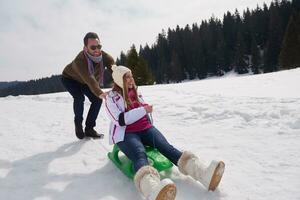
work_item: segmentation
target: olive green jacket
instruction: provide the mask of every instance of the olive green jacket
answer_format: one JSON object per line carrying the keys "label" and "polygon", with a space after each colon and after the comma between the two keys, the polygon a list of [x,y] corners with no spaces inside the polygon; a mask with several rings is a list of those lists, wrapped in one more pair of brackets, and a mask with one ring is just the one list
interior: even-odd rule
{"label": "olive green jacket", "polygon": [[81,51],[72,62],[65,67],[62,74],[64,78],[65,77],[79,82],[82,84],[86,84],[93,93],[94,95],[98,96],[103,93],[103,92],[100,87],[101,83],[103,83],[103,78],[104,68],[106,67],[111,68],[111,67],[114,63],[114,59],[110,55],[103,51],[102,52],[102,58],[103,56],[102,62],[99,63],[94,66],[92,66],[92,70],[90,69],[89,62],[92,63],[88,59],[84,52],[85,51]]}

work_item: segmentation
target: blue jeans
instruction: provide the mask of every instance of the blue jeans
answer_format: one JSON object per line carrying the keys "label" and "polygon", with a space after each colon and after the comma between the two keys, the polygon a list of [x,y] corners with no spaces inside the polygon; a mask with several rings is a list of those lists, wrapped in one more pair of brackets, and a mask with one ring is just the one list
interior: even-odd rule
{"label": "blue jeans", "polygon": [[85,124],[87,129],[92,128],[96,126],[96,120],[101,107],[102,101],[103,100],[94,95],[87,85],[82,84],[79,82],[68,78],[62,77],[62,82],[67,91],[71,94],[74,100],[73,103],[73,108],[74,114],[75,116],[74,121],[76,125],[82,125],[83,117],[85,95],[87,96],[91,103],[86,120]]}
{"label": "blue jeans", "polygon": [[129,132],[125,133],[124,140],[118,143],[117,144],[120,149],[133,163],[135,172],[137,172],[142,166],[149,165],[147,157],[145,150],[144,145],[150,146],[155,148],[167,158],[174,164],[177,165],[177,163],[182,154],[182,152],[170,145],[166,139],[159,130],[154,127],[138,132]]}

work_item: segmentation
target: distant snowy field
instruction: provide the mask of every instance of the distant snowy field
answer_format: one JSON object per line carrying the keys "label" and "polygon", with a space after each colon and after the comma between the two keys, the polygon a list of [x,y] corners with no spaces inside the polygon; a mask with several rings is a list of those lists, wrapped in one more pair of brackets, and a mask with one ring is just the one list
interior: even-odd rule
{"label": "distant snowy field", "polygon": [[[222,159],[226,164],[226,170],[218,190],[214,192],[207,192],[202,186],[191,179],[180,174],[175,166],[171,177],[177,185],[178,193],[177,200],[197,200],[201,199],[214,200],[291,200],[300,199],[300,68],[296,69],[267,74],[247,76],[235,76],[231,74],[219,79],[215,78],[176,84],[148,86],[138,87],[147,102],[154,105],[154,125],[161,130],[171,143],[181,149],[191,150],[208,163],[211,159]],[[97,121],[97,129],[107,135],[103,141],[77,140],[74,133],[72,107],[72,98],[67,92],[46,95],[24,96],[0,98],[0,200],[132,200],[142,199],[135,189],[133,182],[123,175],[108,159],[106,149],[112,149],[108,144],[108,122],[103,107]],[[89,105],[88,99],[85,105]]]}

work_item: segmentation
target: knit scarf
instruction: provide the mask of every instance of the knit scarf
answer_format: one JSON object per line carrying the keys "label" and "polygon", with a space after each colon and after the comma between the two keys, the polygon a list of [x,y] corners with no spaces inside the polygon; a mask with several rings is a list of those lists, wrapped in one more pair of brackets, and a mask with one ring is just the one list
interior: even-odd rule
{"label": "knit scarf", "polygon": [[102,86],[104,85],[104,80],[103,82],[104,74],[104,69],[102,55],[98,57],[95,57],[89,54],[85,51],[83,51],[88,64],[89,73],[90,75],[94,75],[95,69],[93,63],[94,61],[97,65],[100,64],[100,76],[99,85]]}

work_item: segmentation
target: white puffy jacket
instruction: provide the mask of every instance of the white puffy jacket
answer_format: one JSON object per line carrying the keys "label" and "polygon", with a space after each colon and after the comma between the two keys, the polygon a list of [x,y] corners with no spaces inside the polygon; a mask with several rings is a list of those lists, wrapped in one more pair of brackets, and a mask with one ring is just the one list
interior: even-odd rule
{"label": "white puffy jacket", "polygon": [[[125,106],[123,97],[117,92],[115,91],[110,91],[106,97],[105,106],[106,111],[111,121],[109,131],[109,144],[115,144],[119,142],[124,140],[125,131],[126,129],[126,125],[132,124],[133,123],[137,121],[143,117],[147,114],[145,109],[144,107],[140,107],[132,109],[126,112],[125,111]],[[119,119],[119,117],[122,112],[124,115],[124,122],[120,124]],[[139,101],[143,103],[143,100],[140,94],[138,95]],[[123,124],[125,121],[125,125]]]}

